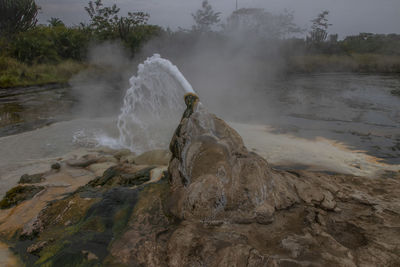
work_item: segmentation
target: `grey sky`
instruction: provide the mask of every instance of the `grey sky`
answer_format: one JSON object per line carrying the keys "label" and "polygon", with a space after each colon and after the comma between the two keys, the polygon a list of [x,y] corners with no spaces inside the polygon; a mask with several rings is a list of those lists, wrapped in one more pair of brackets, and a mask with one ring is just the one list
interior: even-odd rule
{"label": "grey sky", "polygon": [[[261,7],[271,12],[281,12],[286,8],[295,11],[295,22],[300,26],[306,28],[310,26],[310,19],[314,18],[319,12],[325,9],[330,10],[329,20],[333,25],[329,30],[330,33],[339,33],[341,37],[362,32],[387,33],[400,33],[400,0],[238,0],[239,4],[239,8],[244,7]],[[189,28],[192,24],[192,18],[190,14],[200,7],[201,0],[102,0],[106,4],[116,3],[121,9],[122,13],[137,10],[148,12],[151,16],[150,22],[164,27],[169,26],[174,29],[178,27]],[[83,8],[87,4],[88,0],[37,0],[37,2],[42,8],[40,16],[40,22],[44,23],[51,17],[56,17],[60,18],[69,25],[77,24],[88,19],[87,15]],[[222,12],[222,19],[224,19],[235,9],[235,0],[208,0],[214,8],[214,10]]]}

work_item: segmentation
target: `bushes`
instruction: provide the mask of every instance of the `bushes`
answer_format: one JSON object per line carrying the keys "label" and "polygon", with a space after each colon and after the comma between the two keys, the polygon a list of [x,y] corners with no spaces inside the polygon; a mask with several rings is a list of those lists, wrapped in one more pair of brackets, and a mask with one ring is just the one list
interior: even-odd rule
{"label": "bushes", "polygon": [[17,34],[12,44],[10,54],[20,61],[27,64],[40,63],[55,63],[66,59],[81,60],[85,57],[89,39],[87,35],[82,30],[75,28],[68,28],[62,25],[54,27],[39,26],[31,30]]}
{"label": "bushes", "polygon": [[128,33],[124,41],[125,46],[128,48],[133,55],[137,53],[140,49],[143,44],[148,41],[152,38],[161,34],[162,30],[159,26],[149,25],[142,25],[134,27],[134,30]]}
{"label": "bushes", "polygon": [[[85,60],[87,54],[88,46],[92,35],[90,30],[78,28],[69,28],[62,25],[54,27],[44,26],[39,26],[31,30],[17,34],[14,39],[9,45],[9,55],[24,63],[29,64],[56,63],[68,59],[79,61]],[[127,48],[134,54],[137,53],[143,43],[149,40],[154,36],[158,35],[161,31],[161,27],[150,25],[140,25],[132,29],[122,41]]]}
{"label": "bushes", "polygon": [[51,64],[39,64],[29,65],[19,62],[15,59],[8,57],[0,57],[0,88],[4,88],[20,86],[37,85],[52,83],[63,83],[68,81],[73,75],[86,68],[86,65],[75,61],[67,60],[55,65]]}
{"label": "bushes", "polygon": [[361,33],[356,36],[349,36],[344,39],[341,43],[342,48],[348,52],[355,53],[369,53],[389,55],[400,55],[400,35],[396,34],[389,34],[387,35],[383,34]]}
{"label": "bushes", "polygon": [[313,72],[349,72],[372,73],[400,73],[400,56],[392,56],[372,54],[363,54],[341,55],[325,55],[322,54],[318,55],[313,55],[295,56],[289,59],[287,63],[287,71],[292,72],[310,73]]}
{"label": "bushes", "polygon": [[19,32],[22,32],[32,28],[36,25],[37,21],[36,17],[40,8],[36,4],[34,0],[0,0],[0,36],[4,36],[9,37]]}

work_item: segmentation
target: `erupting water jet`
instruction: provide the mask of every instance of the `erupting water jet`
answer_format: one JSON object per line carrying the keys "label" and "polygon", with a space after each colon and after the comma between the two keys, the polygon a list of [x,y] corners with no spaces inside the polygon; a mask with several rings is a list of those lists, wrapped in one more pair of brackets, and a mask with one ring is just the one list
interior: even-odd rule
{"label": "erupting water jet", "polygon": [[127,90],[118,120],[119,140],[112,140],[105,136],[98,138],[100,145],[106,145],[127,148],[137,153],[152,149],[167,148],[170,138],[172,135],[177,122],[185,109],[184,101],[182,101],[185,95],[190,94],[197,95],[192,87],[175,65],[165,59],[161,58],[159,54],[155,54],[148,58],[144,63],[139,65],[137,76],[133,76],[130,80],[131,87]]}

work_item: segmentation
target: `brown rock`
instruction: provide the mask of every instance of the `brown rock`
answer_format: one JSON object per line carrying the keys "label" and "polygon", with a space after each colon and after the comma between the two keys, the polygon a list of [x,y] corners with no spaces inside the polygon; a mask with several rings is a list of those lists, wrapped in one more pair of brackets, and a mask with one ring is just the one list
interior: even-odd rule
{"label": "brown rock", "polygon": [[227,222],[236,222],[247,223],[259,221],[264,223],[271,220],[275,209],[284,209],[300,201],[293,186],[287,182],[282,175],[274,172],[263,158],[247,151],[240,136],[222,120],[199,107],[189,118],[183,118],[171,142],[171,149],[173,156],[169,166],[169,171],[171,175],[172,199],[171,212],[180,219],[191,219],[202,221],[223,220]]}
{"label": "brown rock", "polygon": [[153,151],[148,151],[132,159],[136,164],[147,165],[161,165],[166,166],[168,165],[171,158],[171,154],[169,151],[165,150],[151,150]]}

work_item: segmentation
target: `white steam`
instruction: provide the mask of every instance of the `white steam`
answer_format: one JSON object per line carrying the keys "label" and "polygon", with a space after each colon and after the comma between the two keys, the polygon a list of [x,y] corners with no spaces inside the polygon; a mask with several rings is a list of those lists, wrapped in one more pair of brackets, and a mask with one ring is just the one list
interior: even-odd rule
{"label": "white steam", "polygon": [[131,87],[127,91],[123,101],[123,106],[121,109],[121,113],[118,118],[119,139],[116,140],[106,136],[101,136],[97,138],[100,145],[110,146],[118,148],[127,148],[135,152],[142,152],[147,150],[166,147],[181,116],[185,108],[183,98],[186,93],[195,93],[192,87],[178,69],[178,68],[169,61],[160,57],[157,53],[152,56],[148,58],[144,63],[139,65],[137,76],[133,76],[130,80]]}

